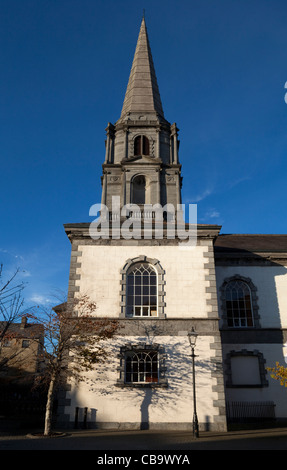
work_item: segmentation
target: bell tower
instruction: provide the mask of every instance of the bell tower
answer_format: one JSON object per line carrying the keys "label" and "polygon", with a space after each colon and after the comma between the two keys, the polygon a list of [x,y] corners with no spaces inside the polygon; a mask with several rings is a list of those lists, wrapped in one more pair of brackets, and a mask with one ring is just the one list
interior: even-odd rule
{"label": "bell tower", "polygon": [[161,204],[160,205],[172,204],[176,210],[177,204],[181,204],[181,168],[178,157],[178,130],[176,124],[171,124],[165,119],[156,76],[146,26],[145,20],[143,17],[141,25],[129,79],[120,118],[115,124],[109,123],[106,129],[106,151],[102,177],[102,203],[111,211],[112,197],[119,196],[121,209],[126,204],[149,205]]}

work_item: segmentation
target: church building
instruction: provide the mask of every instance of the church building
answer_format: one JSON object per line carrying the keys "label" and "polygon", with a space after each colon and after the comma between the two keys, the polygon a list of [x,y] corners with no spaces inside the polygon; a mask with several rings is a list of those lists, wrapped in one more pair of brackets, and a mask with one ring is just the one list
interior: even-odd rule
{"label": "church building", "polygon": [[[117,319],[121,325],[117,335],[109,344],[109,359],[105,364],[96,366],[80,384],[71,384],[59,402],[59,423],[72,428],[76,421],[92,428],[115,429],[153,429],[192,430],[197,423],[200,430],[226,431],[229,422],[238,419],[287,419],[286,390],[271,378],[267,368],[275,366],[276,360],[284,365],[287,319],[287,235],[221,235],[221,225],[185,223],[179,209],[184,202],[181,197],[182,175],[177,125],[168,121],[164,114],[144,18],[141,25],[129,79],[120,117],[114,124],[109,123],[106,130],[106,144],[102,167],[101,234],[97,223],[71,223],[64,226],[71,245],[71,257],[68,300],[80,295],[86,295],[96,303],[95,317]],[[195,345],[190,343],[196,337]]]}

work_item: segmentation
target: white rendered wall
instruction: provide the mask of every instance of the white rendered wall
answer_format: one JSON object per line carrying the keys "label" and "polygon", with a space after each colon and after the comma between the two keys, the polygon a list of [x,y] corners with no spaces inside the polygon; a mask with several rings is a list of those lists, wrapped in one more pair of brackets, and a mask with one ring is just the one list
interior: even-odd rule
{"label": "white rendered wall", "polygon": [[[225,279],[233,276],[237,274],[251,279],[257,289],[257,293],[260,319],[260,324],[262,328],[287,328],[287,268],[283,266],[277,266],[268,266],[264,267],[260,266],[236,266],[226,267],[224,266],[216,267],[216,274],[218,293],[218,300],[220,297],[220,287],[223,283]],[[219,313],[221,307],[219,300]]]}
{"label": "white rendered wall", "polygon": [[78,249],[83,254],[78,259],[82,266],[76,270],[81,277],[75,284],[80,286],[80,294],[88,296],[98,304],[95,315],[117,317],[120,312],[121,271],[127,260],[142,255],[159,260],[161,265],[165,272],[164,278],[165,282],[164,290],[166,294],[164,300],[166,304],[165,313],[168,318],[177,318],[206,317],[210,308],[206,304],[206,298],[211,295],[206,293],[206,287],[209,287],[209,281],[205,280],[206,271],[203,264],[209,261],[202,256],[208,251],[208,246],[198,246],[188,249],[183,249],[177,246],[116,246],[94,245],[80,245]]}
{"label": "white rendered wall", "polygon": [[[287,324],[287,270],[285,266],[250,266],[216,267],[216,274],[219,304],[219,315],[221,315],[220,286],[223,284],[224,280],[237,274],[250,279],[257,289],[256,293],[257,298],[260,327],[267,329],[279,329],[286,328]],[[286,347],[283,343],[261,343],[223,344],[223,362],[230,351],[257,351],[262,354],[265,361],[266,377],[268,383],[268,387],[242,388],[226,388],[226,401],[274,401],[276,405],[275,412],[277,418],[287,418],[287,401],[286,388],[280,386],[279,382],[271,378],[270,374],[267,370],[268,367],[274,367],[278,361],[282,366],[286,366],[287,358]]]}
{"label": "white rendered wall", "polygon": [[[280,385],[279,382],[271,378],[270,374],[267,370],[266,377],[268,383],[268,387],[242,388],[226,388],[226,401],[245,401],[249,402],[272,401],[276,404],[275,413],[276,418],[287,418],[287,405],[286,388]],[[258,350],[263,356],[266,361],[265,368],[274,367],[277,361],[286,367],[286,363],[282,356],[282,345],[278,344],[260,344],[224,344],[222,348],[223,350],[223,359],[225,359],[227,354],[232,350],[239,351],[246,349],[249,351],[254,351]]]}
{"label": "white rendered wall", "polygon": [[[193,413],[192,368],[191,369],[190,347],[187,339],[180,336],[158,336],[153,338],[133,337],[118,338],[110,348],[109,361],[103,365],[97,366],[94,371],[87,374],[86,380],[73,388],[68,397],[71,398],[71,406],[65,408],[65,413],[70,414],[70,422],[73,422],[75,414],[75,407],[88,408],[88,427],[119,428],[131,427],[140,428],[141,423],[148,423],[149,428],[166,428],[169,424],[175,429],[192,429]],[[153,341],[160,344],[165,348],[166,358],[166,377],[168,381],[168,388],[148,388],[144,389],[126,387],[120,388],[116,386],[118,375],[119,360],[117,356],[121,346],[130,342],[136,343]],[[218,408],[214,407],[214,401],[218,400],[218,394],[212,390],[216,383],[212,375],[214,366],[210,359],[214,356],[214,351],[211,346],[215,338],[207,336],[198,337],[196,348],[197,357],[196,362],[196,384],[198,420],[211,428],[218,415]]]}

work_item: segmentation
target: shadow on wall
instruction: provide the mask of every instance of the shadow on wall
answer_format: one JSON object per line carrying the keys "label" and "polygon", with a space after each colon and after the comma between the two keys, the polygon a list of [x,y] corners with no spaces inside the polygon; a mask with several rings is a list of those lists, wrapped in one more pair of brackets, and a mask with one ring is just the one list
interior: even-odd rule
{"label": "shadow on wall", "polygon": [[145,430],[149,429],[149,406],[151,405],[152,401],[153,389],[146,389],[145,392],[144,397],[142,401],[140,409],[141,413],[141,419],[140,428],[141,430]]}
{"label": "shadow on wall", "polygon": [[[76,409],[72,406],[78,402],[77,396],[78,392],[75,388],[71,396],[71,408],[70,425],[78,427],[98,428],[107,426],[115,428],[132,425],[135,429],[147,430],[153,425],[161,422],[180,424],[184,412],[184,426],[192,430],[193,412],[193,395],[192,368],[188,338],[183,342],[178,336],[174,337],[173,342],[164,340],[157,335],[160,331],[156,330],[153,336],[138,337],[137,341],[141,343],[145,341],[160,343],[165,347],[166,376],[168,383],[168,387],[158,387],[153,385],[146,387],[116,387],[117,370],[117,356],[121,345],[111,344],[110,363],[97,366],[97,374],[85,383],[91,393],[87,399],[87,407]],[[218,364],[202,358],[202,353],[198,350],[199,356],[196,360],[196,383],[198,407],[201,412],[201,427],[208,430],[211,417],[202,413],[205,408],[204,402],[208,391],[210,395],[210,379],[212,371],[222,368],[222,363]],[[111,408],[105,411],[107,422],[99,422],[99,413],[103,404],[102,399],[111,399]],[[139,416],[139,422],[130,422],[130,415]],[[112,410],[113,407],[118,410],[116,420]],[[95,408],[89,408],[92,398]],[[71,421],[75,418],[75,424]],[[179,417],[178,423],[175,418]],[[125,341],[122,337],[120,341]]]}

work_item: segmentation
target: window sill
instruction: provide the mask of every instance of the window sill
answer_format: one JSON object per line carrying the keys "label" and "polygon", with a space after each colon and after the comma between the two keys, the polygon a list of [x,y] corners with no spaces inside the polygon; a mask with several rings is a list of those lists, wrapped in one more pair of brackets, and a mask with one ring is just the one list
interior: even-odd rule
{"label": "window sill", "polygon": [[236,331],[240,330],[238,331],[247,330],[253,330],[257,328],[254,326],[247,326],[241,327],[237,326],[231,327],[233,326],[225,326],[221,328],[221,330],[228,331],[232,331],[236,330]]}
{"label": "window sill", "polygon": [[249,384],[251,385],[245,384],[247,385],[241,384],[243,385],[237,384],[239,385],[233,384],[226,384],[226,388],[241,388],[239,389],[246,388],[253,388],[251,389],[258,388],[263,388],[268,386],[268,383],[264,384]]}
{"label": "window sill", "polygon": [[166,388],[168,387],[168,383],[167,382],[147,383],[121,383],[119,382],[115,384],[115,385],[120,388],[137,388],[141,389],[158,388]]}
{"label": "window sill", "polygon": [[126,316],[125,318],[130,319],[154,319],[159,318],[159,315],[153,316],[136,316],[128,315],[130,316]]}
{"label": "window sill", "polygon": [[164,314],[159,314],[156,316],[135,316],[127,315],[120,318],[123,318],[129,320],[152,320],[165,319],[166,317],[166,315]]}

